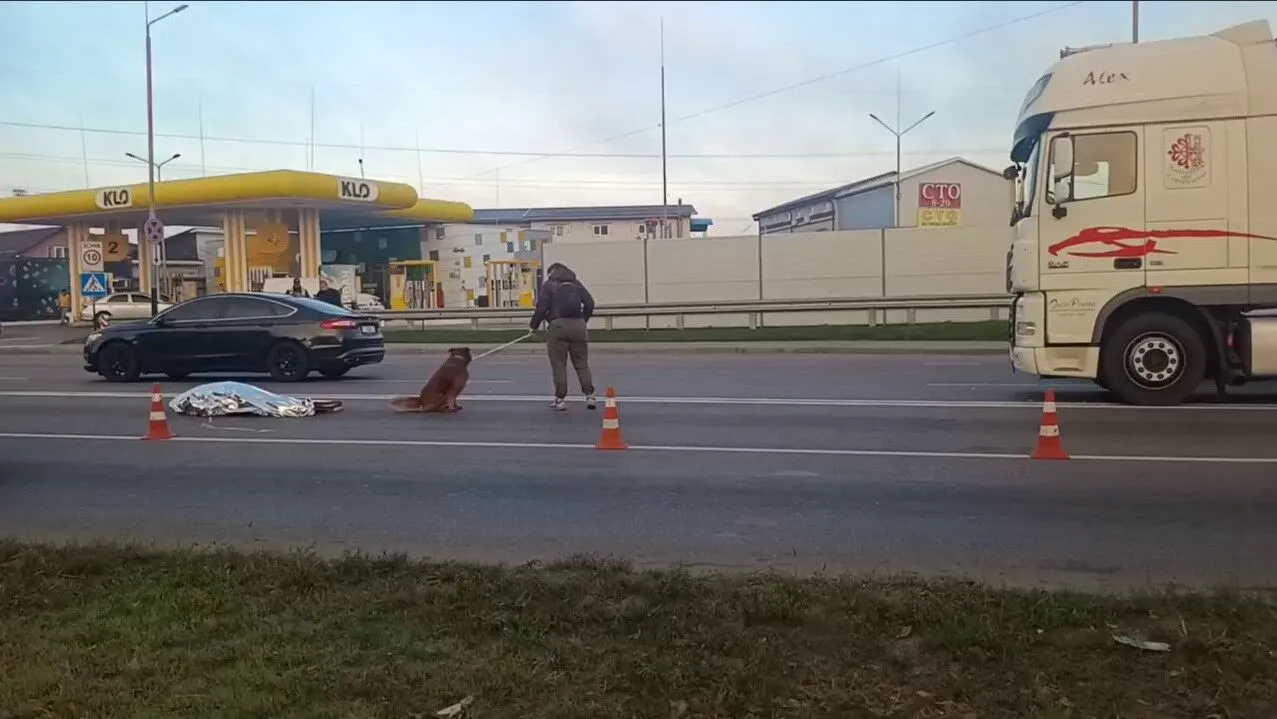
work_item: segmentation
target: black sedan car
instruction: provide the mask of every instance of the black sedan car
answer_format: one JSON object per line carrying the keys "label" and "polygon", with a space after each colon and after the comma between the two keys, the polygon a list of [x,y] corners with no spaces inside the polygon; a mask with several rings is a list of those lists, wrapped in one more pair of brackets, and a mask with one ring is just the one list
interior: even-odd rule
{"label": "black sedan car", "polygon": [[85,369],[115,383],[136,381],[144,374],[161,373],[178,380],[192,373],[268,373],[277,381],[300,381],[315,371],[328,378],[342,377],[353,367],[382,362],[385,351],[380,319],[374,316],[354,313],[347,309],[313,299],[261,293],[228,293],[203,296],[177,304],[147,321],[115,323],[86,337],[84,348]]}

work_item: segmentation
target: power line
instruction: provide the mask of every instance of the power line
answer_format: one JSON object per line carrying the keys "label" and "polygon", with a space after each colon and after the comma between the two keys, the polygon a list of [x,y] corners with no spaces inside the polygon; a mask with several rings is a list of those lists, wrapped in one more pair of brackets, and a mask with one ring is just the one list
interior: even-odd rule
{"label": "power line", "polygon": [[[1084,0],[1076,0],[1053,8],[1021,16],[977,30],[867,62],[779,88],[748,96],[739,100],[711,107],[670,121],[675,123],[701,117],[716,112],[804,87],[857,71],[897,60],[1021,23],[1032,20],[1082,4]],[[653,126],[646,127],[573,147],[562,152],[572,153],[601,144],[605,144],[637,135],[652,130]],[[533,157],[520,162],[495,168],[474,176],[485,175],[534,162],[544,157]],[[552,157],[556,155],[550,154],[545,157]]]}
{"label": "power line", "polygon": [[[653,159],[661,157],[659,153],[549,153],[530,151],[461,149],[451,148],[419,148],[406,146],[329,143],[316,142],[312,145],[319,148],[433,154],[517,156],[542,158],[548,156],[578,158],[635,159]],[[892,154],[884,151],[856,151],[850,152],[792,153],[736,153],[672,154],[667,157],[674,159],[825,159],[879,156]],[[311,147],[312,143],[298,140],[243,138],[220,136],[206,136],[178,133],[157,133],[156,138],[182,140],[301,147]],[[137,131],[12,121],[0,121],[0,126],[30,129],[137,137],[145,136],[145,132]],[[918,155],[960,154],[941,149],[908,153]]]}
{"label": "power line", "polygon": [[[657,179],[575,179],[516,177],[498,182],[502,187],[536,189],[640,189],[653,187],[661,183]],[[673,183],[679,187],[713,190],[763,190],[793,188],[829,187],[845,184],[846,178],[827,180],[815,179],[793,180],[728,180],[724,181],[690,180]],[[0,151],[0,158],[18,161],[53,164],[82,165],[86,160],[82,157],[6,152]],[[261,169],[238,166],[200,166],[173,162],[171,170],[199,175],[203,168],[223,172],[253,172]],[[473,178],[447,177],[426,178],[441,183],[468,184],[473,187],[492,187],[499,181]],[[88,158],[86,163],[92,166],[135,168],[135,164],[131,161],[99,158]],[[961,154],[974,154],[978,152],[1001,152],[1000,150],[990,149],[982,151],[969,151]],[[409,178],[390,176],[384,179],[396,179],[407,182]]]}

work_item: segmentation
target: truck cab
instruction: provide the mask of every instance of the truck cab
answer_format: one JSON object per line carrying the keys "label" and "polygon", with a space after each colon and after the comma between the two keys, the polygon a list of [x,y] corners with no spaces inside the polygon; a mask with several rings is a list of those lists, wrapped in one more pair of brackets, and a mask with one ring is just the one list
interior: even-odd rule
{"label": "truck cab", "polygon": [[1017,180],[1017,199],[1012,215],[1013,242],[1007,258],[1007,290],[1013,295],[1010,356],[1014,370],[1038,376],[1092,379],[1132,405],[1175,405],[1188,399],[1208,380],[1218,391],[1253,378],[1277,376],[1277,319],[1254,311],[1277,308],[1277,48],[1268,23],[1262,19],[1203,36],[1068,50],[1028,91],[1017,119],[1007,176]]}

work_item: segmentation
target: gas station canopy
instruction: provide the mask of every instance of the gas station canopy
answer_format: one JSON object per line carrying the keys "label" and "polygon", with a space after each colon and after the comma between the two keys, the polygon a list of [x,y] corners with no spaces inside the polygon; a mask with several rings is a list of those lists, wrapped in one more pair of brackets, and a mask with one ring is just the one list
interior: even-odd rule
{"label": "gas station canopy", "polygon": [[[155,186],[156,208],[167,226],[219,226],[227,210],[317,210],[320,225],[331,224],[338,226],[467,222],[473,218],[473,209],[465,203],[418,198],[416,191],[407,184],[286,170],[159,182]],[[139,226],[148,214],[149,194],[147,183],[0,199],[0,223],[60,226],[72,223],[118,223],[122,226]]]}

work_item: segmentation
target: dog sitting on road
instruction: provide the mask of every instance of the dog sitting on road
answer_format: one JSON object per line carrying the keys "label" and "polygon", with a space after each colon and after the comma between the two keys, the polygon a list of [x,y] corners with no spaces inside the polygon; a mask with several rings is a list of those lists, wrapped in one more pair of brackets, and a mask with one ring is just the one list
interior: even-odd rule
{"label": "dog sitting on road", "polygon": [[394,398],[390,403],[397,411],[414,412],[454,412],[462,410],[457,400],[466,387],[469,377],[468,365],[473,361],[470,347],[456,347],[448,349],[448,357],[423,386],[418,396]]}

